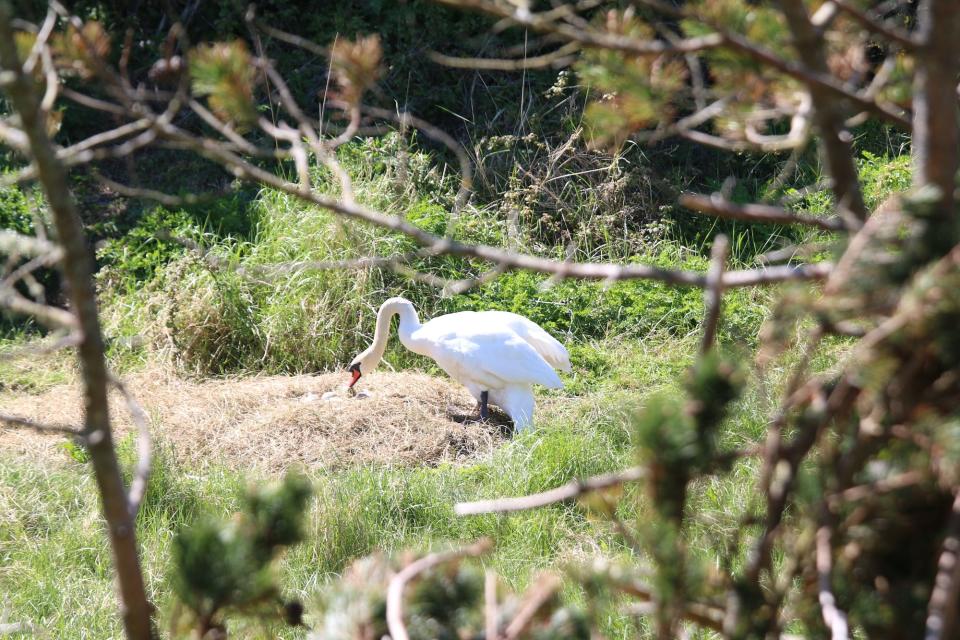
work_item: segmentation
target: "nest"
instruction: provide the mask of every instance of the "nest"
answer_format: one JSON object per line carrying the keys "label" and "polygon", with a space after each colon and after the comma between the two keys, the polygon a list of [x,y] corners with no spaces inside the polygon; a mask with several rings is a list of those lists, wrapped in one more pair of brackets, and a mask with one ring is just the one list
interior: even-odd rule
{"label": "nest", "polygon": [[[161,371],[147,371],[131,376],[124,382],[149,414],[154,440],[168,448],[177,462],[194,467],[216,464],[278,471],[295,464],[332,469],[361,464],[434,465],[442,462],[473,461],[489,453],[504,438],[505,419],[482,425],[467,419],[476,404],[466,391],[444,379],[416,373],[374,373],[363,378],[356,395],[346,393],[344,374],[256,377],[194,381],[185,380]],[[81,388],[74,383],[57,387],[38,395],[8,395],[0,401],[4,412],[48,423],[81,424]],[[62,436],[0,428],[0,451],[26,457],[66,460]],[[120,395],[110,395],[115,437],[120,440],[134,428]]]}

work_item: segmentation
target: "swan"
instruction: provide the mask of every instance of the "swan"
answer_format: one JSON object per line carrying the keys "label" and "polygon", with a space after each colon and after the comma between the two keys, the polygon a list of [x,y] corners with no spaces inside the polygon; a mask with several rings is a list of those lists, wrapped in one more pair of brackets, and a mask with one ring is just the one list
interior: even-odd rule
{"label": "swan", "polygon": [[393,315],[400,315],[398,332],[401,343],[412,352],[432,358],[450,377],[464,385],[478,403],[481,420],[488,417],[488,403],[498,406],[510,416],[518,432],[531,426],[535,402],[532,385],[537,384],[550,388],[562,388],[563,384],[555,370],[570,371],[571,367],[568,353],[564,346],[534,322],[522,316],[505,311],[461,312],[439,316],[422,325],[411,301],[401,297],[385,300],[378,311],[373,343],[353,360],[347,370],[353,375],[348,387],[353,387],[363,374],[370,373],[379,364],[385,351]]}

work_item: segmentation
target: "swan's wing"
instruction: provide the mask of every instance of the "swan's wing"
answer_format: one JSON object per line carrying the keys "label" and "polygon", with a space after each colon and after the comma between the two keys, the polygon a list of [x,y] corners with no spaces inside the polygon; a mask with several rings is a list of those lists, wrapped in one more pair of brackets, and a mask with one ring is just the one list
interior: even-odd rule
{"label": "swan's wing", "polygon": [[491,388],[514,384],[538,384],[551,388],[563,388],[563,383],[553,369],[529,343],[515,333],[502,327],[482,326],[459,326],[448,331],[436,331],[424,336],[431,344],[429,355],[452,377],[459,380],[473,380]]}
{"label": "swan's wing", "polygon": [[572,370],[568,351],[562,344],[536,323],[523,316],[514,313],[502,311],[489,311],[478,314],[502,323],[531,345],[543,359],[554,368],[568,372]]}

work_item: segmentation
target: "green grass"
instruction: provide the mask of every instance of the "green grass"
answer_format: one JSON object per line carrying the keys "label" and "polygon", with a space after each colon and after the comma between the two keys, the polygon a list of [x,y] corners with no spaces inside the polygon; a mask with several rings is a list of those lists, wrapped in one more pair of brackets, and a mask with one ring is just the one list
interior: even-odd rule
{"label": "green grass", "polygon": [[[651,392],[675,389],[678,376],[695,353],[696,339],[656,337],[631,350],[609,342],[592,347],[608,361],[608,375],[589,383],[578,397],[572,394],[544,416],[539,428],[505,444],[488,459],[466,466],[448,464],[433,469],[370,466],[335,472],[309,471],[316,497],[308,516],[307,541],[286,554],[280,570],[286,592],[309,599],[354,559],[378,549],[394,552],[409,548],[427,550],[490,535],[498,546],[488,561],[511,587],[521,590],[540,569],[588,560],[598,553],[611,558],[637,559],[608,524],[569,504],[510,516],[455,517],[452,508],[454,502],[543,491],[575,478],[613,470],[632,463],[634,452],[627,411]],[[113,593],[109,554],[101,522],[94,484],[87,466],[73,462],[65,451],[62,465],[39,465],[0,454],[0,554],[0,589],[9,620],[30,620],[55,637],[108,637],[120,634]],[[238,507],[245,484],[268,477],[249,478],[242,470],[206,466],[202,472],[176,465],[161,443],[150,488],[138,519],[138,532],[151,594],[161,611],[161,621],[167,625],[171,616],[170,567],[171,540],[178,529],[203,514],[226,517]],[[695,538],[703,559],[715,554],[717,533],[732,526],[736,507],[748,498],[752,465],[727,478],[703,481],[696,489],[695,509],[710,514],[697,520]],[[757,440],[762,425],[757,401],[742,402],[724,435],[724,446],[737,446]],[[636,629],[628,619],[614,616],[607,624],[612,637],[629,637]],[[625,501],[620,514],[625,521],[643,521],[643,500]],[[133,460],[133,443],[124,439],[118,449],[127,468]],[[583,598],[577,587],[568,587],[564,595],[575,602]]]}
{"label": "green grass", "polygon": [[[541,569],[575,566],[599,556],[641,564],[649,560],[630,549],[608,523],[573,505],[560,505],[509,516],[455,517],[454,502],[543,491],[573,479],[633,465],[635,440],[628,414],[653,393],[674,393],[697,349],[697,336],[673,337],[662,333],[629,345],[612,341],[583,346],[575,360],[588,353],[605,364],[587,371],[588,380],[574,380],[569,392],[551,392],[551,410],[541,409],[539,428],[514,438],[487,458],[466,466],[447,464],[434,468],[367,466],[335,472],[307,470],[316,494],[307,518],[306,541],[288,551],[279,568],[284,592],[309,602],[353,560],[374,551],[431,550],[488,536],[496,540],[496,551],[485,561],[514,589],[523,589]],[[0,591],[0,605],[10,621],[28,620],[58,638],[115,637],[120,634],[108,552],[94,483],[87,466],[74,461],[65,450],[62,463],[37,464],[0,453]],[[204,465],[203,470],[177,465],[161,441],[148,493],[137,521],[145,574],[164,629],[169,628],[174,605],[171,593],[171,541],[179,529],[203,515],[226,518],[237,509],[247,483],[272,479],[267,475],[252,476],[240,469]],[[753,484],[759,461],[745,459],[727,475],[700,479],[691,486],[689,538],[692,557],[705,568],[723,554],[723,542],[738,529],[740,513],[755,502]],[[738,402],[720,435],[722,449],[744,448],[762,439],[769,393],[754,389]],[[637,489],[628,489],[617,514],[625,522],[647,527],[647,502]],[[612,613],[603,625],[611,638],[636,637],[636,620]],[[259,622],[236,620],[231,627],[238,637],[260,637]],[[128,470],[135,458],[132,439],[119,442],[120,458]],[[845,346],[839,342],[816,363],[818,368],[829,367]],[[563,593],[570,602],[584,602],[580,588],[569,583]],[[297,632],[271,627],[273,636],[298,637]],[[770,389],[778,386],[783,372],[771,371]]]}

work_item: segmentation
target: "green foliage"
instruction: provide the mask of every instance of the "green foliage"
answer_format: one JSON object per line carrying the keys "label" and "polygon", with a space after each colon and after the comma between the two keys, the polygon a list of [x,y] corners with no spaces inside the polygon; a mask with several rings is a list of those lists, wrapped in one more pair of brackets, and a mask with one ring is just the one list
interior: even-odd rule
{"label": "green foliage", "polygon": [[174,588],[179,598],[192,612],[198,632],[202,637],[209,629],[224,628],[223,614],[225,609],[242,611],[257,607],[269,609],[283,605],[271,564],[281,548],[299,543],[302,539],[302,521],[311,492],[309,482],[298,474],[288,473],[281,483],[250,491],[245,499],[244,511],[227,523],[206,518],[183,529],[173,541],[173,557],[175,565]]}
{"label": "green foliage", "polygon": [[245,42],[239,39],[229,43],[218,43],[197,46],[190,54],[190,72],[195,94],[207,96],[211,110],[223,120],[234,123],[242,130],[249,126],[255,120],[257,115],[253,100],[253,89],[255,69]]}

